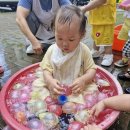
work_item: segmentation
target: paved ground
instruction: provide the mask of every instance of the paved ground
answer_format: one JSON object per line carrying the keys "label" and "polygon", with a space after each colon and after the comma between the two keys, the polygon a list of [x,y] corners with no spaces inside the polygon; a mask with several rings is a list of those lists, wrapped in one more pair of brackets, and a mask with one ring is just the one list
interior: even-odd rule
{"label": "paved ground", "polygon": [[[25,44],[24,37],[17,26],[15,22],[15,13],[0,13],[0,65],[2,65],[4,67],[5,71],[3,75],[0,75],[0,86],[1,88],[4,84],[9,78],[9,77],[22,68],[23,68],[31,64],[41,61],[43,55],[41,56],[37,56],[35,55],[31,56],[27,56],[25,53],[24,42]],[[130,117],[129,113],[122,113],[119,118],[114,125],[109,128],[109,130],[130,130],[130,126],[128,129],[128,125],[130,118]],[[118,73],[122,71],[127,69],[128,68],[118,69],[120,68],[115,68],[113,64],[111,67],[103,67],[106,69],[110,72],[116,77]],[[92,45],[92,40],[89,33],[90,27],[87,33],[89,34],[85,37],[84,41],[91,49]],[[113,52],[114,54],[114,59],[115,61],[121,58],[121,53],[117,52]],[[119,81],[123,88],[126,87],[130,86],[130,82],[120,81]],[[0,119],[0,129],[5,125],[1,117]],[[99,57],[101,58],[95,60],[95,63],[99,65],[102,59],[102,57]],[[117,21],[117,24],[121,23],[123,21]],[[119,19],[121,15],[120,15],[116,18]]]}

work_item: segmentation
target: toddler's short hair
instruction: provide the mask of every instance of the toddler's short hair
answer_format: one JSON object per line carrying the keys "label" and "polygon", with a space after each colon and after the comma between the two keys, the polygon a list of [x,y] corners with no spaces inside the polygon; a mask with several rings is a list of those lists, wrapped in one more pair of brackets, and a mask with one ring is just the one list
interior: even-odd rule
{"label": "toddler's short hair", "polygon": [[74,15],[77,15],[79,17],[80,23],[80,30],[78,30],[82,33],[85,33],[86,28],[86,24],[87,18],[81,10],[80,8],[74,5],[67,5],[63,6],[59,9],[57,14],[55,20],[56,21],[62,24],[68,23],[70,25],[72,21]]}

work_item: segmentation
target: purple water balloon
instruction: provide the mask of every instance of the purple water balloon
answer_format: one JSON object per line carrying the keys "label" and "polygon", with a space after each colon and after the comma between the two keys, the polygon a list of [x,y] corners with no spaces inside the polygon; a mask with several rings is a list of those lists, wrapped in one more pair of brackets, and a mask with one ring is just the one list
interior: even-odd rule
{"label": "purple water balloon", "polygon": [[40,120],[36,119],[31,119],[33,120],[28,121],[28,127],[33,130],[46,130],[45,127]]}
{"label": "purple water balloon", "polygon": [[29,101],[30,98],[28,93],[23,93],[25,92],[21,93],[20,98],[19,96],[19,101],[24,103],[25,102]]}
{"label": "purple water balloon", "polygon": [[16,90],[12,91],[10,95],[11,99],[18,99],[20,95],[20,91],[19,90]]}
{"label": "purple water balloon", "polygon": [[7,125],[8,126],[6,126],[1,130],[14,130],[11,128]]}
{"label": "purple water balloon", "polygon": [[20,90],[25,93],[30,93],[31,91],[31,87],[26,85],[27,86],[25,86]]}

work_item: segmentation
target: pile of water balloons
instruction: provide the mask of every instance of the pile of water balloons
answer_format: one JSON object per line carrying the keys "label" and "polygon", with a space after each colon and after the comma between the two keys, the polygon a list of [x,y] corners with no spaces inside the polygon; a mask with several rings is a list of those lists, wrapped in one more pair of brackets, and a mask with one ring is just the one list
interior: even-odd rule
{"label": "pile of water balloons", "polygon": [[[60,95],[56,98],[51,97],[49,90],[47,88],[43,87],[44,83],[42,82],[43,80],[43,74],[42,69],[38,68],[34,71],[30,71],[30,72],[20,76],[14,83],[11,89],[8,94],[6,101],[7,106],[13,118],[14,118],[21,124],[33,130],[79,130],[87,123],[91,123],[93,122],[97,124],[103,121],[110,114],[112,110],[104,110],[101,116],[96,118],[95,117],[91,117],[89,111],[93,105],[105,98],[112,96],[113,96],[114,91],[111,86],[108,80],[104,78],[104,79],[97,74],[95,80],[95,82],[99,88],[98,91],[91,92],[84,95],[85,104],[76,103],[68,101],[68,96],[72,94],[72,92],[70,88],[66,85],[61,85],[64,89],[65,90],[63,95]],[[11,130],[8,126],[4,129],[7,130]]]}

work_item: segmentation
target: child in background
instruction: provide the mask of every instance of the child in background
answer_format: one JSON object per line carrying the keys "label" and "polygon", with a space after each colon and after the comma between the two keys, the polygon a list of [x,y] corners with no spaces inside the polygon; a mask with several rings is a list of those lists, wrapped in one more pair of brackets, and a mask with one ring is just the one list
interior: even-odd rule
{"label": "child in background", "polygon": [[81,10],[77,7],[73,5],[67,5],[69,6],[65,6],[61,7],[56,16],[55,23],[54,31],[55,33],[56,43],[50,46],[45,55],[40,65],[42,68],[44,72],[44,78],[46,85],[52,93],[58,94],[62,94],[63,89],[60,84],[70,85],[68,86],[72,88],[72,92],[76,94],[80,94],[85,88],[87,84],[91,83],[95,75],[96,71],[96,67],[91,55],[89,48],[84,44],[80,42],[81,40],[84,36],[86,31],[85,32],[86,26],[86,18]]}
{"label": "child in background", "polygon": [[[122,55],[122,59],[116,62],[115,65],[115,66],[119,67],[123,67],[128,65],[130,56],[130,2],[129,0],[125,0],[120,4],[120,8],[124,9],[126,10],[124,14],[125,18],[125,20],[121,30],[119,34],[118,38],[123,40],[127,40],[126,44],[124,45]],[[120,73],[118,74],[118,78],[122,80],[128,80],[129,82],[130,78],[130,70],[129,68],[126,72]],[[130,94],[130,87],[128,88],[127,89],[126,87],[125,92]]]}
{"label": "child in background", "polygon": [[[127,41],[123,48],[122,57],[122,59],[116,62],[115,61],[115,66],[119,67],[123,67],[128,65],[128,63],[130,56],[130,2],[129,0],[125,0],[118,6],[121,8],[127,11],[124,12],[124,15],[125,19],[122,27],[120,32],[119,33],[118,38],[122,40],[126,40]],[[122,4],[125,2],[127,2],[127,5],[126,6]]]}
{"label": "child in background", "polygon": [[[89,22],[92,26],[92,37],[94,41],[93,48],[92,52],[93,58],[96,58],[100,56],[101,52],[99,51],[99,47],[104,46],[105,50],[103,60],[101,63],[101,65],[106,66],[110,66],[112,64],[113,60],[112,48],[114,32],[114,27],[116,20],[115,18],[116,14],[116,0],[104,0],[105,3],[103,3],[103,0],[102,1],[102,4],[99,5],[98,3],[101,3],[97,0],[91,0],[88,5],[85,6],[83,10],[85,13],[85,11],[89,11]],[[93,4],[95,1],[94,9],[89,7],[89,6]]]}

